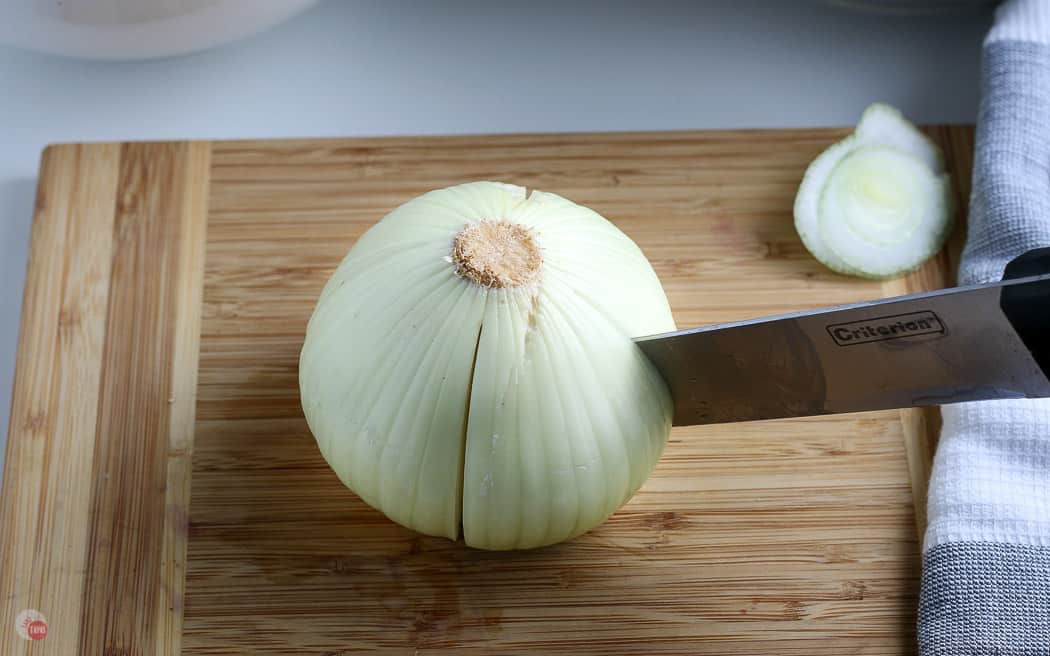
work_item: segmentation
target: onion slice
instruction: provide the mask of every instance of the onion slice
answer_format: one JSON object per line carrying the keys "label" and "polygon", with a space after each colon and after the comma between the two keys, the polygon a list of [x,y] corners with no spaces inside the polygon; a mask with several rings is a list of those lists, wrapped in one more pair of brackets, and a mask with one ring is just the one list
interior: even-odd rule
{"label": "onion slice", "polygon": [[883,104],[874,104],[865,111],[854,133],[825,150],[808,167],[796,197],[794,209],[796,229],[806,247],[815,258],[834,271],[845,274],[878,279],[894,278],[915,269],[941,249],[951,229],[953,212],[950,180],[944,169],[943,157],[935,144],[893,108]]}

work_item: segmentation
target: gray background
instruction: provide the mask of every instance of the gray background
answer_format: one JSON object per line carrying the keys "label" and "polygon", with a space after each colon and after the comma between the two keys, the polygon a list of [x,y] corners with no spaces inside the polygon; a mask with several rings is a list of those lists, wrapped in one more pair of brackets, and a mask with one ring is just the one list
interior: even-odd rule
{"label": "gray background", "polygon": [[807,0],[650,0],[598,2],[492,2],[468,0],[449,2],[331,0],[271,32],[220,49],[179,58],[132,63],[103,63],[69,60],[0,47],[0,427],[7,423],[38,155],[47,143],[104,140],[465,133],[690,129],[850,125],[870,101],[894,103],[916,122],[958,123],[975,121],[980,43],[990,23],[989,11],[929,17],[896,17],[858,13]]}

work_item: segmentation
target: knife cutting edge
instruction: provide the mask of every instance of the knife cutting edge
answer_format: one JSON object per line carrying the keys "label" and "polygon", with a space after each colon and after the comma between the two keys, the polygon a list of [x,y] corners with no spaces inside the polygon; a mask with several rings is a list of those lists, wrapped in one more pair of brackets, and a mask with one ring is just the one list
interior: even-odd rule
{"label": "knife cutting edge", "polygon": [[1002,281],[666,333],[634,340],[665,377],[674,399],[674,425],[692,425],[818,415],[945,404],[977,400],[1050,397],[1050,248],[1028,252],[1008,264]]}

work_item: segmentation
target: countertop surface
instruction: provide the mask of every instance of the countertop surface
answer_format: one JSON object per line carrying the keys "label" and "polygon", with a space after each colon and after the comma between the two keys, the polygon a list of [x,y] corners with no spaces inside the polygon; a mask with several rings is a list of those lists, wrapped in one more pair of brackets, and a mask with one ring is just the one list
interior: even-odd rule
{"label": "countertop surface", "polygon": [[897,17],[858,13],[811,0],[653,1],[490,3],[475,0],[429,3],[330,0],[277,29],[219,49],[177,58],[125,64],[70,60],[0,47],[0,308],[0,425],[7,425],[29,233],[40,150],[49,143],[104,140],[647,130],[850,125],[870,101],[890,102],[920,123],[971,123],[976,117],[980,43],[990,22],[989,12],[929,17]]}

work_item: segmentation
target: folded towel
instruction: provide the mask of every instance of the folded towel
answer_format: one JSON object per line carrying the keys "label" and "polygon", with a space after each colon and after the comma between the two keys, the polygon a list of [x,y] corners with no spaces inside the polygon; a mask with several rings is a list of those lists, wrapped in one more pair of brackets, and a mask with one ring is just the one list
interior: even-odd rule
{"label": "folded towel", "polygon": [[[967,403],[943,407],[943,428],[931,476],[918,623],[918,638],[921,656],[995,655],[1000,656],[1050,656],[1050,399]],[[985,42],[982,63],[982,95],[978,125],[967,243],[959,271],[960,284],[999,280],[1008,261],[1031,248],[1050,246],[1050,0],[1010,0],[998,8],[995,23]]]}

